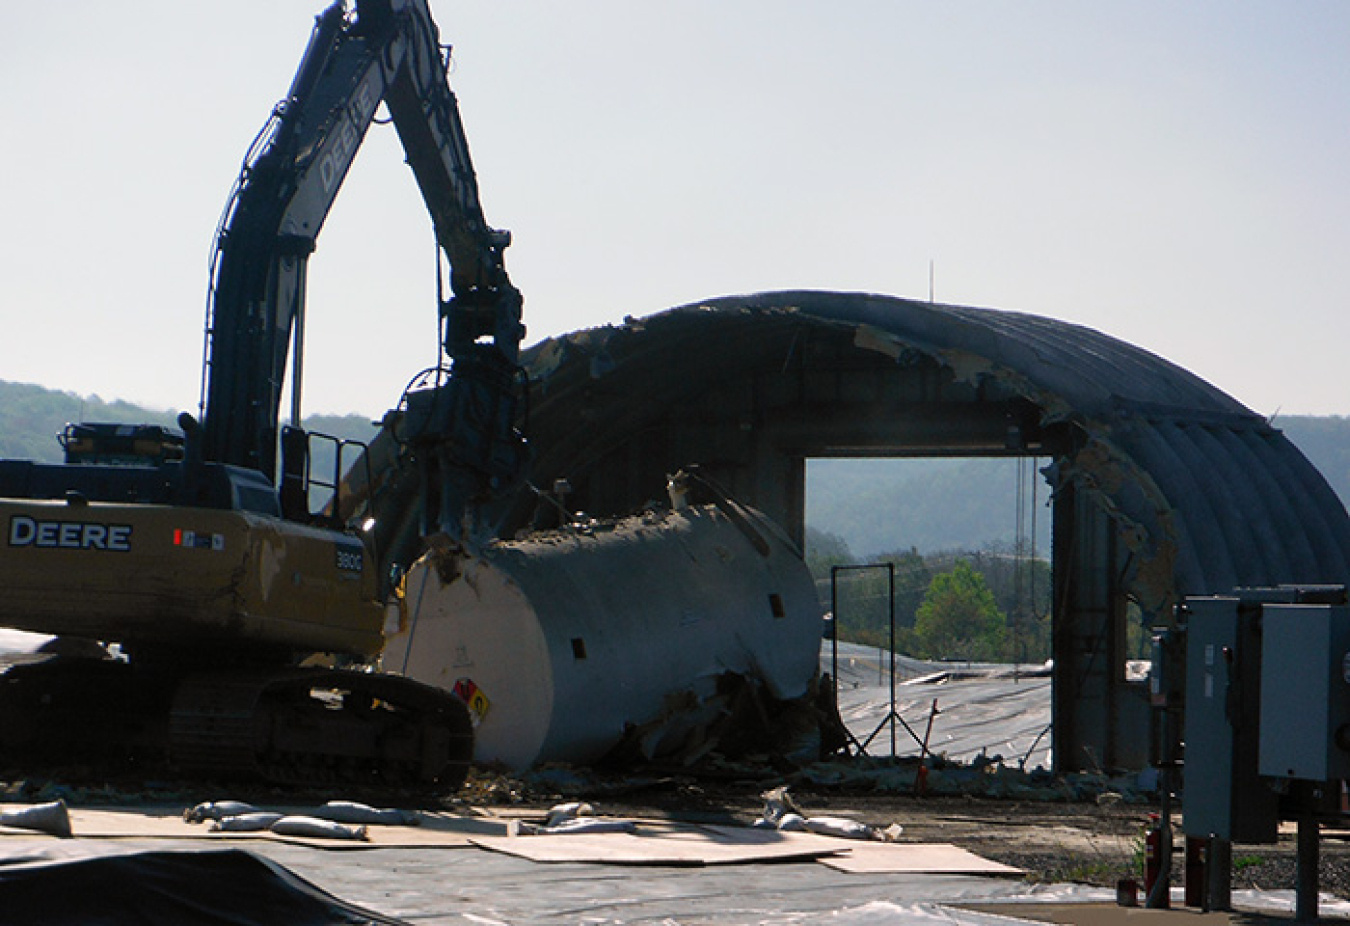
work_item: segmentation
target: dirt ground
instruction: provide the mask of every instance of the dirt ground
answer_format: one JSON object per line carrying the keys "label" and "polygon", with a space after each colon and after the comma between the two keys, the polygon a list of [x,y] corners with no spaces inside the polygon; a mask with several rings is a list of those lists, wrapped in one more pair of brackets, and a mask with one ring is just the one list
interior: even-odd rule
{"label": "dirt ground", "polygon": [[[915,796],[793,786],[789,793],[805,815],[845,816],[883,828],[897,822],[903,828],[902,841],[951,843],[990,859],[1023,869],[1029,881],[1051,883],[1075,882],[1113,888],[1121,878],[1142,879],[1143,836],[1156,805],[1112,800],[1070,802],[1016,801],[960,796]],[[473,777],[461,795],[478,802],[544,810],[555,801],[585,799],[604,815],[750,823],[761,816],[767,782],[730,782],[678,777],[657,778],[638,785],[617,780],[587,793],[551,793],[516,782],[488,777]],[[1233,846],[1233,889],[1292,890],[1296,883],[1296,854],[1293,830],[1282,832],[1277,845]],[[1321,846],[1319,875],[1321,891],[1350,900],[1350,832],[1325,830]],[[1180,886],[1184,878],[1183,839],[1179,809],[1173,818],[1176,850],[1170,883]]]}
{"label": "dirt ground", "polygon": [[[788,790],[794,802],[806,816],[842,816],[883,828],[899,823],[902,841],[950,843],[1025,871],[1028,882],[1089,884],[1114,889],[1119,879],[1142,877],[1143,835],[1156,804],[1124,802],[1115,794],[1079,801],[1013,800],[961,795],[916,795],[796,784]],[[0,803],[65,799],[71,806],[176,802],[186,806],[227,796],[262,804],[352,799],[379,805],[470,812],[475,808],[541,816],[557,802],[587,800],[600,815],[749,825],[762,815],[764,791],[787,783],[767,771],[752,778],[653,773],[607,777],[588,774],[567,786],[476,771],[454,796],[435,798],[418,795],[305,792],[193,783],[93,780],[86,776],[0,779]],[[1233,889],[1292,890],[1296,883],[1296,852],[1291,828],[1275,845],[1233,846]],[[1350,831],[1322,831],[1319,882],[1322,892],[1350,901]],[[1172,885],[1183,884],[1182,834],[1179,808],[1173,819],[1177,851],[1172,870]]]}

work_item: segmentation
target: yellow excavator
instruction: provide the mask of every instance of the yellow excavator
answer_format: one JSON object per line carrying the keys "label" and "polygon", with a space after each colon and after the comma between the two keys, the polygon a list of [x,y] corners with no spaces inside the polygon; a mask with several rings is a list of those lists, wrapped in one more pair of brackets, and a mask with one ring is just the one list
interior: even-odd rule
{"label": "yellow excavator", "polygon": [[[82,424],[66,428],[64,465],[0,460],[0,625],[102,642],[110,658],[59,657],[15,666],[0,676],[0,761],[126,763],[135,768],[212,777],[253,776],[278,783],[453,788],[463,780],[472,752],[472,730],[464,704],[449,692],[367,668],[382,646],[383,604],[392,571],[414,559],[424,536],[467,548],[490,535],[493,506],[522,483],[528,447],[515,426],[520,393],[521,296],[507,277],[503,257],[510,235],[486,225],[456,99],[446,79],[449,57],[424,0],[339,0],[319,15],[293,82],[250,148],[218,228],[212,268],[200,418],[179,416],[180,433],[165,427]],[[444,359],[409,389],[387,435],[398,461],[363,480],[369,491],[362,505],[310,501],[343,481],[320,473],[312,446],[329,439],[342,462],[361,449],[299,428],[306,260],[380,102],[386,105],[430,213],[449,276],[449,296],[439,300]],[[289,365],[294,426],[278,426]]]}

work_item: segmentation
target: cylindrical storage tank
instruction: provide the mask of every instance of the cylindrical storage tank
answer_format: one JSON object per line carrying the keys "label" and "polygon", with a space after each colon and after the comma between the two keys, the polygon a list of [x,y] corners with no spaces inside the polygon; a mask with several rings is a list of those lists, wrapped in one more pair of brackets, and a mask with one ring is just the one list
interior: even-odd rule
{"label": "cylindrical storage tank", "polygon": [[587,762],[601,757],[621,740],[627,728],[671,721],[672,730],[696,716],[715,694],[719,677],[733,672],[758,680],[775,699],[804,696],[818,666],[822,615],[809,572],[792,543],[765,517],[738,505],[690,507],[493,545],[479,558],[427,554],[408,571],[397,629],[389,626],[384,668],[461,693],[478,719],[474,761],[500,762],[518,770],[543,761]]}

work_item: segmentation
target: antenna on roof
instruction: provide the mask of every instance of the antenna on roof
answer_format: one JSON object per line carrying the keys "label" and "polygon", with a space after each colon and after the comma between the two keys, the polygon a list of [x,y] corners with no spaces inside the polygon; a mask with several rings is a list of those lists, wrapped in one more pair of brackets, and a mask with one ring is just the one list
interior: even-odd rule
{"label": "antenna on roof", "polygon": [[929,267],[929,300],[930,304],[934,302],[934,260],[930,258]]}

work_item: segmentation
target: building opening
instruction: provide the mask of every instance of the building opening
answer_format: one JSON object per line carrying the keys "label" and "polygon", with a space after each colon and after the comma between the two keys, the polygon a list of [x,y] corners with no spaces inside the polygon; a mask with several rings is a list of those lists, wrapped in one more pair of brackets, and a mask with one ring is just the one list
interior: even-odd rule
{"label": "building opening", "polygon": [[1050,766],[1051,530],[1048,497],[1036,457],[811,459],[806,465],[806,553],[823,605],[830,610],[823,635],[822,670],[838,680],[841,715],[853,736],[852,748],[874,755],[918,755],[925,750],[967,762],[981,755],[1030,768]]}

